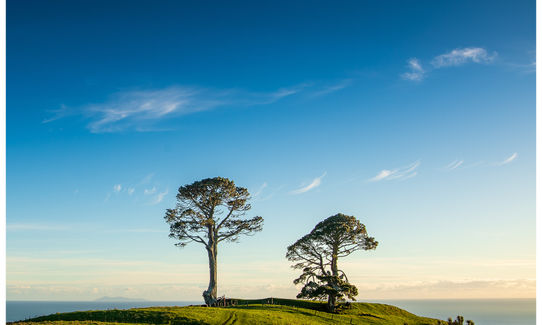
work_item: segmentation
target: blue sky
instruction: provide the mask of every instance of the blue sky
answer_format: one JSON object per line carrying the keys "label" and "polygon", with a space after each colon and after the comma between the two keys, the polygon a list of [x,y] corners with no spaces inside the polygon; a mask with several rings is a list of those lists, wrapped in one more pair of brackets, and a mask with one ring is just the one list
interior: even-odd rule
{"label": "blue sky", "polygon": [[297,276],[284,257],[286,247],[323,219],[338,212],[357,216],[380,243],[376,251],[357,253],[343,260],[344,268],[360,290],[360,299],[397,298],[535,297],[535,1],[410,1],[256,2],[102,1],[7,1],[7,299],[85,300],[110,295],[162,300],[198,300],[207,284],[206,252],[196,244],[180,250],[168,236],[168,227],[163,218],[165,209],[174,205],[177,187],[207,177],[224,176],[249,189],[254,196],[252,214],[265,217],[264,231],[237,244],[224,244],[219,251],[219,294],[250,297],[269,296],[295,297],[297,290],[291,281]]}

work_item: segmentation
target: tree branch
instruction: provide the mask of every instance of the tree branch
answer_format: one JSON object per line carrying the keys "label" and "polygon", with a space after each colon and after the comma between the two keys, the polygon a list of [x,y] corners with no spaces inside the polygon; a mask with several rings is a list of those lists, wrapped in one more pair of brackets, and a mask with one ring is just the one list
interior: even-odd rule
{"label": "tree branch", "polygon": [[218,232],[224,223],[233,213],[233,211],[235,211],[234,207],[233,205],[230,209],[230,210],[228,214],[219,224],[216,229],[217,233]]}

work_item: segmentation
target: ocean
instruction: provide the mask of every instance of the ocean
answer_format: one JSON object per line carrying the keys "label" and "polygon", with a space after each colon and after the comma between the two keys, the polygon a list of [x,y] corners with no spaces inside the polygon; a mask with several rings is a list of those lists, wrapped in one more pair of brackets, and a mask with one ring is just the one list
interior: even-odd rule
{"label": "ocean", "polygon": [[463,316],[465,320],[471,320],[475,322],[475,325],[534,325],[536,322],[536,299],[455,299],[443,300],[439,299],[437,300],[390,300],[370,301],[373,302],[379,302],[397,306],[417,315],[446,320],[451,316],[453,320],[459,315]]}
{"label": "ocean", "polygon": [[[473,320],[476,325],[534,325],[536,320],[536,306],[535,299],[483,299],[461,300],[373,300],[369,301],[389,304],[397,306],[417,315],[431,317],[445,320],[449,317],[454,318],[458,315],[462,315],[466,319]],[[73,301],[69,302],[55,301],[6,301],[6,321],[14,321],[61,312],[81,311],[88,310],[121,309],[156,306],[183,306],[202,303],[201,301],[167,302],[152,301],[130,302],[93,302],[83,301],[79,302]]]}
{"label": "ocean", "polygon": [[158,306],[176,306],[199,305],[203,303],[202,301],[184,301],[180,302],[164,301],[138,301],[116,302],[94,301],[6,301],[6,321],[16,321],[46,315],[57,313],[79,311],[136,308]]}

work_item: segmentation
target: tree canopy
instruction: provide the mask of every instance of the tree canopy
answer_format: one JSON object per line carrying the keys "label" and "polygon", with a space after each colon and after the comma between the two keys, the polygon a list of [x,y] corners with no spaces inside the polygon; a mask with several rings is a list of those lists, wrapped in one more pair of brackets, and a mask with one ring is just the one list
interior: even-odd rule
{"label": "tree canopy", "polygon": [[170,237],[177,240],[176,246],[183,247],[192,241],[204,245],[208,253],[209,259],[210,276],[209,287],[203,294],[206,303],[211,306],[216,302],[217,294],[217,246],[220,241],[237,241],[241,235],[249,235],[262,230],[263,218],[259,216],[248,219],[242,218],[251,207],[249,203],[250,195],[246,188],[236,186],[234,182],[226,178],[215,177],[201,180],[188,185],[181,186],[178,191],[176,208],[167,209],[165,216],[166,222],[170,224]]}
{"label": "tree canopy", "polygon": [[338,259],[349,255],[358,250],[369,250],[376,249],[378,243],[374,238],[367,235],[366,227],[354,217],[339,213],[324,220],[316,225],[310,233],[304,236],[288,247],[286,256],[289,261],[296,262],[292,267],[296,269],[302,269],[302,274],[293,283],[304,285],[297,297],[308,299],[328,299],[328,308],[333,311],[337,300],[348,298],[355,300],[358,291],[356,287],[349,283],[345,272],[338,268]]}

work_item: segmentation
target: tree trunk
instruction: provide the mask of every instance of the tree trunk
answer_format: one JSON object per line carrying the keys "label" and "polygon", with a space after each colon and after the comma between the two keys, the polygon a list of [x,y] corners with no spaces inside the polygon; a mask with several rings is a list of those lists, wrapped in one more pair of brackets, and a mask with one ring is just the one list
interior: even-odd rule
{"label": "tree trunk", "polygon": [[207,249],[209,260],[209,268],[210,276],[209,285],[207,290],[203,292],[203,296],[205,303],[209,306],[214,306],[217,300],[217,246],[215,242],[210,241],[209,245]]}
{"label": "tree trunk", "polygon": [[329,312],[333,312],[335,311],[336,297],[334,294],[330,294],[328,297],[328,310]]}
{"label": "tree trunk", "polygon": [[[337,264],[338,256],[338,248],[337,246],[333,247],[333,248],[331,264],[331,268],[333,279],[336,279],[334,278],[338,276],[338,268]],[[337,295],[336,293],[330,293],[328,296],[328,309],[330,312],[334,312],[335,310],[336,301]],[[337,288],[337,283],[333,280],[333,283],[330,284],[332,288]]]}

